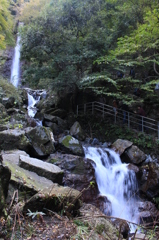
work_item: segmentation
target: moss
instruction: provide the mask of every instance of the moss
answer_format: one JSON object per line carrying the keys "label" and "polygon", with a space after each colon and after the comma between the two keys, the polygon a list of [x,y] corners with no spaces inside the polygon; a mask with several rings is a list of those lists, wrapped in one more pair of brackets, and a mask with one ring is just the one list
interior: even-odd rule
{"label": "moss", "polygon": [[49,163],[55,164],[54,163],[58,162],[58,160],[56,159],[51,159],[50,158]]}
{"label": "moss", "polygon": [[102,233],[105,229],[105,225],[103,224],[99,224],[101,225],[97,225],[95,229],[95,230],[98,234],[102,234]]}
{"label": "moss", "polygon": [[73,140],[72,136],[67,136],[67,138],[66,136],[62,142],[65,147],[69,147],[69,143],[72,138]]}

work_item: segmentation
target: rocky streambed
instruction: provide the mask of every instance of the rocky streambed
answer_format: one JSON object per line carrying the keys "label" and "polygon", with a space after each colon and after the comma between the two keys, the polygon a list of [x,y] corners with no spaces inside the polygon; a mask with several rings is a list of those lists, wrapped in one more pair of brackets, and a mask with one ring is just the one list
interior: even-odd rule
{"label": "rocky streambed", "polygon": [[[82,129],[79,122],[75,121],[70,128],[65,109],[55,107],[54,98],[49,99],[42,97],[38,105],[39,109],[36,115],[42,122],[43,126],[37,126],[35,120],[29,117],[27,111],[27,93],[24,89],[21,93],[21,104],[16,104],[13,97],[2,99],[1,104],[1,119],[5,116],[7,121],[0,125],[0,148],[1,152],[0,177],[0,213],[1,219],[0,228],[1,232],[0,236],[4,239],[9,239],[8,235],[13,239],[123,239],[128,237],[130,230],[129,223],[121,219],[112,219],[104,213],[108,205],[108,201],[100,195],[96,181],[94,166],[95,163],[90,159],[86,159],[84,155],[83,145],[89,145],[103,148],[107,148],[108,144],[97,141],[87,138],[85,133]],[[139,223],[148,226],[157,226],[158,218],[158,211],[155,200],[159,194],[158,186],[159,180],[158,159],[153,159],[149,157],[131,142],[121,139],[119,139],[108,146],[119,154],[123,162],[129,163],[129,168],[134,171],[138,180],[139,191],[136,194],[138,199]],[[21,227],[29,216],[38,222],[42,225],[46,223],[50,226],[50,231],[45,225],[41,231],[40,238],[37,238],[37,232],[32,231],[29,236],[27,231],[22,230]],[[13,227],[9,232],[5,233],[8,224]],[[48,217],[52,219],[53,224],[49,224]],[[20,238],[16,238],[16,232],[21,234]],[[60,231],[60,223],[65,230]],[[20,223],[16,223],[15,219],[19,219]],[[145,230],[144,236],[148,234]],[[55,217],[58,223],[56,225]],[[34,226],[34,222],[30,223]]]}

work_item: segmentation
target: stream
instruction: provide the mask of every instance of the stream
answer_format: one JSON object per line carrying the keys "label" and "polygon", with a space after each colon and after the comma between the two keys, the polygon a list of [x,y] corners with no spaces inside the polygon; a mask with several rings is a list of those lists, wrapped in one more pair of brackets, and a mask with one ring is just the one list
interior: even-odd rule
{"label": "stream", "polygon": [[[95,173],[96,179],[98,186],[99,191],[101,195],[106,197],[111,204],[111,216],[121,218],[127,220],[131,222],[138,223],[137,218],[138,214],[135,202],[136,202],[135,194],[138,188],[135,173],[128,169],[128,164],[123,164],[118,154],[113,151],[113,150],[94,147],[84,147],[85,157],[91,159],[95,162]],[[15,87],[19,87],[20,75],[20,36],[18,35],[17,39],[17,43],[15,49],[12,67],[11,72],[11,82]],[[30,94],[28,91],[28,115],[33,119],[37,110],[35,106],[39,100],[40,96],[36,94]],[[37,125],[42,125],[42,123],[37,120]]]}

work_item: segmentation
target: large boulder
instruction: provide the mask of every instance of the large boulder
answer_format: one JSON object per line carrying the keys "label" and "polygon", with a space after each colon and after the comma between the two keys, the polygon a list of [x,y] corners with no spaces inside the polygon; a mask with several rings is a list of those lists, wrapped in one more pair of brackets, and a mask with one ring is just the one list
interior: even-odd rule
{"label": "large boulder", "polygon": [[34,193],[36,193],[40,191],[45,188],[53,187],[53,183],[52,181],[40,176],[33,172],[31,172],[20,167],[15,163],[11,162],[13,161],[5,160],[4,163],[9,169],[11,172],[11,179],[10,179],[12,183],[13,184],[24,190],[30,191]]}
{"label": "large boulder", "polygon": [[53,186],[49,188],[41,190],[40,192],[36,194],[27,202],[25,204],[23,208],[23,212],[25,213],[29,210],[33,212],[38,211],[42,211],[45,209],[43,208],[48,209],[56,212],[63,211],[63,213],[70,213],[77,214],[77,212],[81,205],[80,200],[80,192],[71,188],[67,187],[64,187],[57,184],[53,184]]}
{"label": "large boulder", "polygon": [[146,224],[147,226],[153,224],[155,219],[156,223],[159,219],[159,214],[158,210],[155,205],[154,203],[153,205],[153,203],[149,201],[144,201],[146,202],[139,202],[137,203],[139,214],[138,212],[139,218],[138,216],[139,220],[138,220],[140,224]]}
{"label": "large boulder", "polygon": [[28,139],[25,135],[25,131],[24,130],[16,129],[9,129],[0,132],[0,149],[3,150],[7,150],[18,149],[23,150],[27,152],[31,146],[31,145]]}
{"label": "large boulder", "polygon": [[127,148],[131,147],[133,143],[127,140],[120,139],[116,140],[111,146],[111,150],[112,149],[116,152],[120,154],[118,155],[122,155]]}
{"label": "large boulder", "polygon": [[3,209],[5,206],[5,200],[7,196],[8,192],[8,188],[11,175],[11,173],[9,169],[9,167],[8,169],[5,165],[4,167],[0,162],[0,216],[2,213]]}
{"label": "large boulder", "polygon": [[15,98],[12,96],[8,98],[3,98],[2,101],[3,106],[4,105],[6,109],[12,108],[14,106],[15,102]]}
{"label": "large boulder", "polygon": [[93,165],[95,164],[92,160],[83,158],[84,157],[77,156],[70,154],[62,154],[57,152],[55,153],[50,155],[49,159],[47,161],[52,162],[64,170],[64,176],[63,181],[64,185],[78,190],[83,192],[82,196],[82,200],[86,202],[93,203],[97,198],[98,193],[99,193],[95,177],[95,171]]}
{"label": "large boulder", "polygon": [[48,128],[42,126],[38,126],[34,128],[27,128],[25,133],[30,142],[30,143],[32,146],[32,152],[29,154],[32,155],[34,157],[43,157],[47,156],[55,151],[53,135],[52,131]]}
{"label": "large boulder", "polygon": [[49,114],[44,114],[43,119],[43,126],[50,127],[54,134],[57,135],[61,133],[65,130],[67,129],[67,125],[66,121],[57,116],[53,116]]}
{"label": "large boulder", "polygon": [[79,122],[76,121],[72,126],[70,130],[70,135],[71,135],[79,140],[84,141],[86,137],[83,131],[81,126],[80,126]]}
{"label": "large boulder", "polygon": [[140,150],[137,146],[133,145],[131,147],[127,149],[124,153],[126,156],[127,162],[132,163],[138,165],[142,163],[142,162],[146,160],[146,156],[144,152]]}
{"label": "large boulder", "polygon": [[45,162],[41,160],[35,158],[31,158],[27,156],[21,155],[19,157],[19,166],[23,168],[36,173],[40,176],[46,177],[46,178],[51,180],[52,181],[56,183],[62,184],[63,175],[63,171],[57,166],[53,164]]}
{"label": "large boulder", "polygon": [[70,135],[66,135],[68,136],[65,136],[59,139],[59,145],[62,150],[66,151],[66,153],[70,153],[81,156],[84,156],[84,151],[82,146],[80,142],[76,139]]}
{"label": "large boulder", "polygon": [[141,192],[142,192],[150,199],[152,199],[159,196],[159,166],[158,164],[154,162],[150,162],[146,167],[146,170],[144,167],[143,172],[143,178],[145,175],[145,181],[143,181],[143,184],[140,183],[141,187],[140,188]]}

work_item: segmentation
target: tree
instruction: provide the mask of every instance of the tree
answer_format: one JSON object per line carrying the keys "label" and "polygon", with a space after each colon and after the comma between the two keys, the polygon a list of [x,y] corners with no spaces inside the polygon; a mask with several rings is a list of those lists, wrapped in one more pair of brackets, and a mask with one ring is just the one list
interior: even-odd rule
{"label": "tree", "polygon": [[13,43],[12,32],[12,28],[13,24],[12,23],[12,19],[9,9],[9,1],[7,0],[1,0],[0,9],[0,49],[5,49],[6,45],[6,44],[10,44]]}

